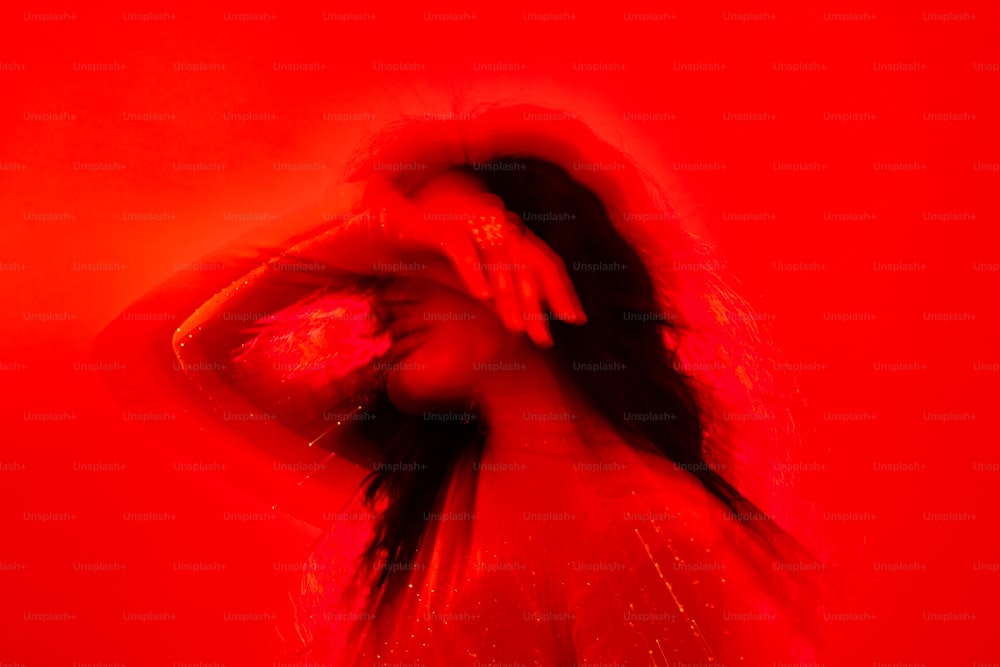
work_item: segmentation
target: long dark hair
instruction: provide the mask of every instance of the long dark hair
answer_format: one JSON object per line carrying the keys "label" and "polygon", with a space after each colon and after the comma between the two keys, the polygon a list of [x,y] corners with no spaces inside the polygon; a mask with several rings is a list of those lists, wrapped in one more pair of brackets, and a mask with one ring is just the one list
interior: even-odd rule
{"label": "long dark hair", "polygon": [[[653,278],[637,252],[618,232],[602,200],[557,163],[526,155],[503,155],[484,163],[451,166],[478,179],[563,259],[589,319],[585,327],[550,321],[554,345],[544,352],[547,361],[588,410],[600,416],[633,446],[657,453],[693,475],[773,553],[794,543],[782,529],[726,479],[705,455],[704,442],[708,419],[696,381],[685,372],[669,342],[682,335],[683,323],[671,315],[670,304],[661,303]],[[413,560],[429,524],[424,517],[438,506],[447,480],[462,455],[478,456],[484,443],[484,425],[477,420],[441,423],[403,414],[380,391],[372,408],[381,417],[361,424],[365,437],[379,444],[383,453],[381,465],[365,479],[364,498],[378,510],[374,536],[365,553],[365,563],[372,573],[370,595],[384,602],[391,598],[413,566]],[[618,370],[605,373],[577,372],[593,363]],[[669,418],[640,420],[628,415],[665,413]]]}

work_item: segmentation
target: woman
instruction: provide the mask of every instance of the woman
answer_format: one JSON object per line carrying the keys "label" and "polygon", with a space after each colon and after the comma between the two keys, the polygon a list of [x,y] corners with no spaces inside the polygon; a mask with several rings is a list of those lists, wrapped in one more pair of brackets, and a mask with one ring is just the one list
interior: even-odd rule
{"label": "woman", "polygon": [[[196,334],[201,349],[234,349],[232,374],[256,400],[300,427],[317,413],[342,415],[336,448],[371,455],[374,469],[313,553],[300,600],[300,636],[310,659],[336,664],[517,665],[623,664],[764,664],[813,661],[808,615],[810,587],[781,574],[809,561],[793,540],[727,480],[750,449],[736,439],[740,423],[754,421],[772,384],[753,358],[753,336],[736,343],[719,333],[743,305],[705,272],[697,277],[657,265],[666,256],[677,262],[703,256],[627,160],[578,121],[534,122],[547,111],[517,106],[487,111],[465,120],[411,122],[383,135],[358,158],[350,180],[367,184],[348,222],[325,225],[224,291],[174,337],[182,361]],[[264,313],[234,347],[232,336],[202,325],[222,310]],[[361,321],[348,352],[324,332],[332,312],[338,322]],[[638,249],[643,233],[667,247]],[[283,368],[279,390],[267,379]],[[371,297],[345,301],[344,290]]]}

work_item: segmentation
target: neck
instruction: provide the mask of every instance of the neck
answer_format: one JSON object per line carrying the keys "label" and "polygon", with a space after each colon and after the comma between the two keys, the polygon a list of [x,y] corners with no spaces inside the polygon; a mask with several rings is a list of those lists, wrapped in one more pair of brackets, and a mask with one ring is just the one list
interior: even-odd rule
{"label": "neck", "polygon": [[488,427],[487,445],[498,451],[511,451],[523,449],[541,452],[547,443],[565,448],[565,443],[578,440],[578,430],[586,417],[581,412],[579,403],[570,396],[565,386],[560,383],[538,350],[532,347],[506,362],[502,369],[495,372],[484,372],[477,389],[479,410]]}

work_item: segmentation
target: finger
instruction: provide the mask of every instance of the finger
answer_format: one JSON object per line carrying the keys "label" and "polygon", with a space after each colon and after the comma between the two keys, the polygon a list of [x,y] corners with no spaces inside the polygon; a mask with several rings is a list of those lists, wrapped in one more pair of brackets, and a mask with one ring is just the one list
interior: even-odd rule
{"label": "finger", "polygon": [[532,259],[542,289],[542,297],[556,317],[573,324],[585,324],[587,318],[562,258],[540,239],[529,233],[525,238],[523,243],[528,255]]}
{"label": "finger", "polygon": [[553,343],[546,315],[542,307],[538,282],[535,268],[529,260],[520,244],[520,242],[512,246],[510,254],[515,268],[513,276],[516,291],[525,325],[525,330],[530,339],[538,346],[544,348],[552,347]]}
{"label": "finger", "polygon": [[494,297],[495,305],[502,320],[507,328],[516,333],[523,332],[525,326],[519,303],[515,289],[514,276],[509,267],[511,263],[508,254],[497,249],[492,249],[483,256],[488,260],[485,264],[486,272]]}
{"label": "finger", "polygon": [[471,295],[481,299],[486,299],[493,295],[494,291],[489,281],[482,270],[481,259],[477,247],[463,234],[455,234],[440,242],[440,249],[453,266]]}

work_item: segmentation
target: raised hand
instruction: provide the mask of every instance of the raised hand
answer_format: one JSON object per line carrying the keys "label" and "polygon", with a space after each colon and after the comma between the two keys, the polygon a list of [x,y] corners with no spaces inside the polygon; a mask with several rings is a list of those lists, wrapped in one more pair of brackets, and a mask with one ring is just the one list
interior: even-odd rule
{"label": "raised hand", "polygon": [[459,175],[448,175],[437,179],[406,203],[397,197],[394,207],[387,207],[385,217],[387,237],[404,248],[437,251],[448,259],[471,295],[481,299],[493,298],[497,311],[505,324],[512,332],[525,332],[536,345],[547,348],[553,343],[548,322],[550,312],[555,318],[574,324],[584,324],[586,318],[563,261],[552,249],[528,229],[517,215],[507,210],[499,198],[482,190],[474,179]]}

